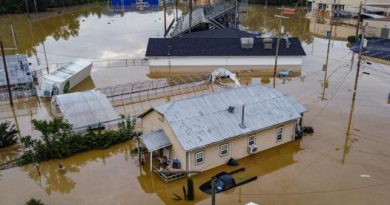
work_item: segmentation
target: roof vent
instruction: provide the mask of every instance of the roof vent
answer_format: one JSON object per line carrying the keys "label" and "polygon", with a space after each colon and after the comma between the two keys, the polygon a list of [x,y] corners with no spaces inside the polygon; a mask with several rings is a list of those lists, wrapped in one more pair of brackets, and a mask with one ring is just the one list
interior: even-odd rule
{"label": "roof vent", "polygon": [[235,107],[233,106],[229,106],[227,110],[229,113],[234,113],[235,109]]}
{"label": "roof vent", "polygon": [[288,34],[286,37],[286,48],[289,48],[291,44],[289,40]]}
{"label": "roof vent", "polygon": [[264,49],[272,49],[272,47],[273,39],[271,38],[264,38],[263,41],[264,45]]}
{"label": "roof vent", "polygon": [[245,108],[245,103],[242,107],[242,114],[241,123],[239,123],[240,128],[245,129],[246,127],[245,123],[244,122]]}
{"label": "roof vent", "polygon": [[254,44],[254,38],[240,38],[241,44],[241,48],[244,49],[252,49]]}

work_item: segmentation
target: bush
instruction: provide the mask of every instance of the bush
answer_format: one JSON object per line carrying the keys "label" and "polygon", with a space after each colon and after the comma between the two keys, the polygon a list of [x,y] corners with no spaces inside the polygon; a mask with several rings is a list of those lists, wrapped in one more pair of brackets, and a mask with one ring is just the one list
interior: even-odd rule
{"label": "bush", "polygon": [[36,200],[38,199],[31,198],[30,200],[25,203],[25,205],[43,205],[45,204],[40,201],[42,200]]}
{"label": "bush", "polygon": [[134,130],[135,120],[122,116],[122,120],[118,123],[119,131],[88,131],[87,133],[79,134],[73,133],[71,125],[57,118],[51,121],[39,120],[33,120],[32,123],[34,128],[42,133],[41,139],[32,139],[30,136],[22,137],[21,143],[25,146],[26,150],[18,161],[19,166],[29,163],[43,161],[51,159],[68,157],[81,152],[96,149],[105,149],[115,144],[129,140],[141,134],[135,131]]}
{"label": "bush", "polygon": [[347,41],[348,39],[348,41],[351,45],[356,41],[356,37],[354,36],[348,36]]}
{"label": "bush", "polygon": [[15,127],[15,125],[10,125],[12,124],[8,121],[0,123],[0,148],[3,148],[11,146],[17,143],[17,136],[19,132],[18,131]]}

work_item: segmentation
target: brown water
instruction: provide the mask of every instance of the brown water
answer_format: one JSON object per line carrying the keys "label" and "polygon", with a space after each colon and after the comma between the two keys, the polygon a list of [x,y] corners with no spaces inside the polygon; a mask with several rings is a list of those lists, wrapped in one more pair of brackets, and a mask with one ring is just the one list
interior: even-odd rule
{"label": "brown water", "polygon": [[[390,137],[390,110],[386,100],[390,87],[390,67],[374,63],[370,65],[364,64],[363,69],[372,75],[360,75],[357,98],[352,119],[351,134],[346,137],[355,72],[349,69],[350,54],[343,41],[332,42],[329,69],[329,87],[326,91],[327,101],[321,101],[319,97],[322,91],[319,81],[323,79],[322,64],[324,63],[327,41],[309,34],[310,21],[304,19],[304,12],[286,19],[285,30],[301,38],[307,55],[304,59],[303,79],[297,78],[284,81],[277,79],[277,88],[299,100],[309,110],[304,117],[304,124],[313,126],[315,133],[304,137],[301,141],[292,142],[238,161],[248,170],[238,175],[238,179],[255,175],[259,177],[256,181],[217,195],[217,204],[243,204],[251,201],[262,204],[388,204],[390,188]],[[35,167],[31,165],[0,171],[0,205],[22,204],[33,196],[49,204],[211,204],[209,196],[202,193],[197,187],[209,179],[212,175],[221,171],[232,170],[232,167],[223,166],[195,176],[194,180],[196,193],[194,202],[176,201],[172,199],[174,192],[182,197],[182,190],[185,180],[166,184],[155,175],[150,173],[147,165],[139,167],[130,152],[134,142],[128,142],[103,150],[86,152],[65,159],[48,161],[39,164],[40,177]],[[104,13],[104,7],[83,8],[76,11],[32,22],[33,28],[39,25],[44,29],[33,29],[33,38],[30,37],[29,24],[24,15],[0,17],[0,35],[4,38],[8,22],[13,22],[17,35],[20,49],[33,54],[36,46],[39,59],[44,62],[40,43],[44,40],[50,63],[64,62],[80,56],[97,59],[143,57],[148,36],[161,36],[162,28],[162,12],[142,13],[126,13],[122,16],[109,16]],[[23,134],[39,135],[32,131],[30,120],[34,118],[48,119],[50,107],[47,102],[38,103],[34,101],[18,102],[14,110],[2,104],[0,114],[1,120],[16,121]],[[147,70],[137,70],[125,68],[115,68],[107,69],[99,68],[92,71],[91,78],[75,89],[80,90],[146,79]],[[251,6],[244,22],[248,28],[259,31],[275,31],[278,23],[272,16],[279,11],[269,6],[266,12],[262,6]],[[0,150],[0,161],[8,160],[16,155],[14,149]],[[57,172],[59,161],[66,167],[67,172],[63,174]],[[257,76],[251,82],[270,82]],[[11,47],[13,41],[6,37],[6,46]]]}

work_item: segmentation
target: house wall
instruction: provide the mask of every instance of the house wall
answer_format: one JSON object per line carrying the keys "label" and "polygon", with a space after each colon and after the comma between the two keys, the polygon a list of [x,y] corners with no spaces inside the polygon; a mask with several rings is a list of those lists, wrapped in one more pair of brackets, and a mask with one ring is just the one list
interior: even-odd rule
{"label": "house wall", "polygon": [[185,169],[186,167],[186,153],[181,145],[177,139],[174,133],[167,120],[165,119],[164,118],[163,122],[159,120],[159,116],[158,112],[154,111],[152,111],[142,118],[142,129],[144,134],[147,134],[153,132],[153,131],[164,130],[164,131],[168,137],[172,145],[170,149],[170,158],[172,159],[176,158],[180,160],[182,165],[182,168]]}
{"label": "house wall", "polygon": [[[204,171],[227,163],[230,158],[238,159],[243,158],[249,155],[247,151],[248,143],[248,137],[252,135],[247,135],[240,137],[224,142],[209,146],[202,149],[195,150],[190,153],[190,165],[191,169],[195,170]],[[256,133],[256,143],[258,147],[258,152],[292,141],[293,140],[292,136],[295,130],[295,121],[291,121],[282,125],[273,127]],[[205,162],[201,164],[196,165],[195,160],[195,153],[200,151],[204,151],[205,155]],[[220,145],[229,143],[229,153],[227,156],[221,157],[219,151]],[[283,136],[282,141],[276,142],[276,128],[282,126],[283,126]]]}
{"label": "house wall", "polygon": [[[149,57],[149,67],[150,75],[157,75],[167,73],[176,74],[180,74],[198,72],[211,72],[216,69],[222,67],[232,71],[238,71],[253,70],[273,73],[275,58],[271,56],[260,57],[258,56],[248,57]],[[280,56],[278,59],[278,70],[281,71],[291,69],[294,75],[300,75],[302,66],[302,56]]]}
{"label": "house wall", "polygon": [[[382,29],[382,28],[389,29],[390,29],[390,20],[388,21],[380,21],[373,19],[374,20],[367,19],[363,22],[368,24],[366,28],[366,36],[369,37],[377,37],[377,38],[381,37]],[[390,38],[390,31],[387,37],[386,35],[385,38]]]}
{"label": "house wall", "polygon": [[[360,2],[359,0],[336,0],[336,4],[343,5],[344,5],[344,10],[346,11],[355,12],[357,13],[359,8]],[[312,2],[312,10],[318,10],[319,3],[320,4],[326,4],[327,6],[326,10],[329,11],[331,10],[331,6],[334,2],[334,0],[310,0],[308,1]],[[363,0],[363,4],[365,2],[367,2],[368,5],[373,4],[379,4],[388,5],[390,1],[386,0]]]}

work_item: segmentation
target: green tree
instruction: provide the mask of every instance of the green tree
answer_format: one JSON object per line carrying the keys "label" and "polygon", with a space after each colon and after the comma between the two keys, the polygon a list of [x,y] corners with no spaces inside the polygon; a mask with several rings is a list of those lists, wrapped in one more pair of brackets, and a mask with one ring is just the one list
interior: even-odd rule
{"label": "green tree", "polygon": [[25,203],[25,205],[45,205],[45,204],[41,202],[42,201],[37,199],[31,198],[30,200]]}
{"label": "green tree", "polygon": [[8,121],[0,123],[0,148],[11,146],[17,143],[17,136],[19,132],[18,131],[15,127],[15,125],[10,125],[12,124]]}

